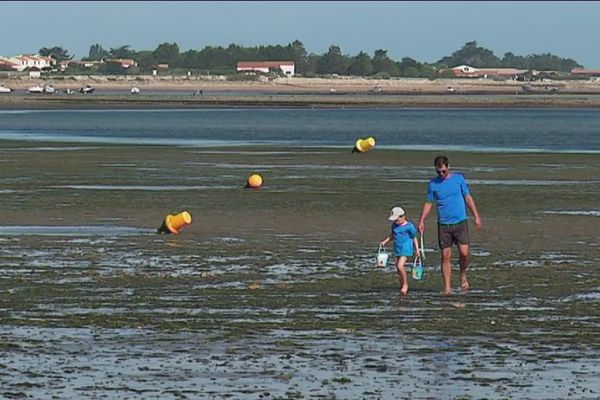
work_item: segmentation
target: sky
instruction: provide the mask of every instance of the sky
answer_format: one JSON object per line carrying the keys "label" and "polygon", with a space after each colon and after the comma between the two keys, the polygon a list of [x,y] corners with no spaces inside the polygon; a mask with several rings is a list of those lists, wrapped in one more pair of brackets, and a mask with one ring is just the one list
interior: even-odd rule
{"label": "sky", "polygon": [[233,43],[241,46],[286,45],[296,40],[303,43],[308,53],[324,54],[331,45],[339,46],[343,54],[354,56],[362,50],[372,56],[376,49],[386,50],[389,57],[398,61],[407,56],[421,62],[434,62],[458,50],[472,40],[501,58],[507,52],[522,55],[550,53],[565,58],[571,58],[586,67],[600,69],[600,51],[597,45],[600,34],[600,2],[588,1],[301,1],[57,1],[48,2],[28,1],[1,1],[0,6],[0,56],[37,53],[43,47],[61,46],[77,59],[88,56],[90,45],[99,44],[107,50],[128,44],[133,50],[154,50],[160,43],[177,43],[181,51],[200,50],[207,46],[228,46]]}

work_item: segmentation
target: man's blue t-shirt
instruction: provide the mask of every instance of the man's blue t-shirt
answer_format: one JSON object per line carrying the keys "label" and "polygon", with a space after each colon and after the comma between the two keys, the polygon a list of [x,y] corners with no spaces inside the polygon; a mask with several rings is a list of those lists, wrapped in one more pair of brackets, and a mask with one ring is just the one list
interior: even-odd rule
{"label": "man's blue t-shirt", "polygon": [[409,257],[414,255],[414,249],[413,238],[416,238],[417,230],[415,226],[411,221],[407,221],[404,225],[399,225],[394,222],[391,227],[393,240],[394,240],[394,255],[399,257],[400,256],[405,256]]}
{"label": "man's blue t-shirt", "polygon": [[442,224],[454,224],[466,220],[467,216],[466,206],[464,197],[470,194],[468,185],[463,175],[454,171],[445,179],[438,177],[430,179],[427,190],[427,202],[437,202],[438,222]]}

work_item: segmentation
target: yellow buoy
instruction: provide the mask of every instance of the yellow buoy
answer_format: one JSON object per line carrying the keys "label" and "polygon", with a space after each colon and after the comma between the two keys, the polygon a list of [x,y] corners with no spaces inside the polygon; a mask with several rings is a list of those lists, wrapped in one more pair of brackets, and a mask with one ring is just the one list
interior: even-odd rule
{"label": "yellow buoy", "polygon": [[259,188],[262,186],[263,182],[263,178],[258,174],[253,174],[248,177],[246,187],[253,188]]}
{"label": "yellow buoy", "polygon": [[371,136],[364,140],[366,141],[368,145],[368,149],[375,147],[376,143],[376,142],[375,138]]}
{"label": "yellow buoy", "polygon": [[372,137],[358,139],[355,143],[355,148],[354,146],[353,152],[359,152],[363,153],[368,151],[372,148],[375,147],[376,143],[375,138],[371,136]]}
{"label": "yellow buoy", "polygon": [[177,234],[184,227],[192,223],[192,217],[190,213],[186,211],[180,213],[175,215],[167,215],[164,220],[160,228],[158,228],[157,233],[172,233]]}
{"label": "yellow buoy", "polygon": [[362,145],[363,139],[361,138],[355,142],[355,146],[353,150],[359,152],[364,152],[363,147],[362,149]]}

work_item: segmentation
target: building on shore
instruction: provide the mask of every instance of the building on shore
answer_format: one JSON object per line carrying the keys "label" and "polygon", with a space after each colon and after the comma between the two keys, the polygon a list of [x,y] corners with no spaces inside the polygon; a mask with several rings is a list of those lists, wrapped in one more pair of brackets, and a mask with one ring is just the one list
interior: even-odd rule
{"label": "building on shore", "polygon": [[7,57],[0,57],[0,65],[7,69],[12,69],[16,71],[21,72],[29,69],[44,70],[49,69],[53,69],[56,64],[56,60],[51,57],[42,56],[38,55],[17,55],[19,56]]}
{"label": "building on shore", "polygon": [[505,68],[477,68],[466,65],[459,65],[450,69],[456,78],[480,78],[497,77],[509,79],[516,79],[520,76],[522,76],[528,72],[528,69]]}
{"label": "building on shore", "polygon": [[293,61],[241,61],[237,63],[237,68],[236,68],[238,72],[257,72],[268,73],[272,69],[278,69],[282,71],[284,75],[291,77],[295,75],[295,65]]}
{"label": "building on shore", "polygon": [[575,77],[583,78],[600,77],[600,69],[592,69],[580,68],[576,68],[571,70],[571,75]]}

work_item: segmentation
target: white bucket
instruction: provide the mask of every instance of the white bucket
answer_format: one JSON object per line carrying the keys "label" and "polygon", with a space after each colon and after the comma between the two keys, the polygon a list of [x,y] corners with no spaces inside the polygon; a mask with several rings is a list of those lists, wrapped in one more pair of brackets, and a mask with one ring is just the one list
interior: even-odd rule
{"label": "white bucket", "polygon": [[378,250],[377,259],[377,266],[382,268],[386,266],[388,261],[389,255],[386,251],[385,249],[380,246]]}

